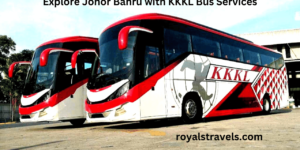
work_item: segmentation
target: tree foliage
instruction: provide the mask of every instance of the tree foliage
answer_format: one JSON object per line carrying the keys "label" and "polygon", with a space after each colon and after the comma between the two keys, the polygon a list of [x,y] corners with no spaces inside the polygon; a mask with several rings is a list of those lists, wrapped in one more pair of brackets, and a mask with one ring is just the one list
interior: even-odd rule
{"label": "tree foliage", "polygon": [[3,93],[5,95],[10,97],[11,98],[19,98],[21,95],[22,91],[24,87],[25,79],[26,78],[28,65],[22,65],[15,67],[14,72],[14,76],[11,78],[8,77],[8,69],[10,64],[17,61],[31,61],[34,51],[32,50],[24,50],[19,53],[11,54],[11,56],[9,56],[6,66],[4,66],[4,71],[6,76],[5,79],[2,80],[0,84],[0,89]]}
{"label": "tree foliage", "polygon": [[8,37],[5,35],[0,35],[0,74],[1,74],[3,70],[4,72],[4,67],[7,63],[7,59],[9,54],[11,53],[9,52],[15,51],[15,45],[16,45],[14,41],[9,37]]}

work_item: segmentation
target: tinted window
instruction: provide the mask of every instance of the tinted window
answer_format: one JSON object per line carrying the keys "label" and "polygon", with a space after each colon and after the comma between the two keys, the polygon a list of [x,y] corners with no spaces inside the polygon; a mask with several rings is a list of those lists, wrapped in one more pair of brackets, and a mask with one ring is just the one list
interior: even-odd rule
{"label": "tinted window", "polygon": [[81,76],[81,79],[83,79],[89,76],[90,76],[91,72],[92,65],[96,57],[97,57],[95,53],[84,53],[79,56],[80,57],[77,62],[80,64],[78,68],[79,72]]}
{"label": "tinted window", "polygon": [[86,63],[85,61],[84,66],[85,71],[86,69],[90,69],[92,65],[92,63]]}
{"label": "tinted window", "polygon": [[71,62],[66,62],[65,67],[65,71],[71,70],[72,69],[71,64]]}
{"label": "tinted window", "polygon": [[43,67],[42,68],[39,64],[40,57],[36,55],[36,56],[33,60],[27,75],[27,77],[25,81],[25,87],[23,91],[24,96],[25,95],[28,95],[39,92],[45,89],[50,89],[51,87],[55,82],[54,82],[56,75],[57,71],[56,71],[58,64],[57,66],[57,61],[59,57],[59,52],[55,52],[49,54],[47,65]]}
{"label": "tinted window", "polygon": [[[208,56],[212,56],[230,60],[243,62],[249,64],[262,66],[274,68],[279,68],[283,66],[284,62],[281,55],[252,45],[241,42],[219,35],[196,28],[189,26],[184,25],[177,23],[166,21],[164,26],[169,29],[165,29],[165,42],[164,40],[165,48],[165,62],[168,63],[179,55],[188,51],[181,51],[176,55],[177,51],[172,51],[173,49],[177,50],[175,47],[182,44],[183,46],[178,47],[185,47],[185,49],[189,49],[190,47],[188,44],[189,38],[189,34],[191,37],[193,52]],[[167,39],[166,36],[170,36]]]}
{"label": "tinted window", "polygon": [[276,60],[275,59],[275,64],[277,69],[281,68],[284,64],[284,61],[282,57],[280,58]]}
{"label": "tinted window", "polygon": [[34,54],[33,58],[37,58],[41,56],[39,55],[45,50],[49,48],[61,48],[62,47],[62,43],[52,43],[54,44],[50,44],[42,46],[36,49]]}
{"label": "tinted window", "polygon": [[193,48],[194,52],[210,56],[215,56],[220,57],[220,44],[216,41],[210,39],[197,36],[192,36]]}
{"label": "tinted window", "polygon": [[76,75],[75,69],[72,69],[71,64],[71,59],[72,53],[66,53],[62,52],[61,54],[60,52],[60,58],[59,56],[58,63],[61,65],[58,65],[57,70],[58,75],[57,76],[57,85],[56,87],[58,91],[60,91],[69,87],[73,84],[78,82]]}
{"label": "tinted window", "polygon": [[262,64],[264,67],[268,67],[275,68],[275,61],[274,57],[263,54],[261,54],[261,58]]}
{"label": "tinted window", "polygon": [[260,57],[259,53],[247,50],[243,50],[244,56],[244,62],[248,63],[249,64],[257,65],[261,65]]}
{"label": "tinted window", "polygon": [[164,39],[165,57],[165,62],[168,63],[176,58],[182,54],[186,52],[191,52],[191,44],[190,35],[176,31],[168,29],[165,29],[164,34]]}
{"label": "tinted window", "polygon": [[144,68],[144,78],[146,78],[150,76],[154,73],[160,70],[159,49],[157,47],[147,46],[146,47],[145,51]]}
{"label": "tinted window", "polygon": [[221,44],[222,54],[222,58],[236,61],[240,61],[243,62],[244,60],[243,61],[243,56],[242,49],[239,48],[228,44],[223,43]]}

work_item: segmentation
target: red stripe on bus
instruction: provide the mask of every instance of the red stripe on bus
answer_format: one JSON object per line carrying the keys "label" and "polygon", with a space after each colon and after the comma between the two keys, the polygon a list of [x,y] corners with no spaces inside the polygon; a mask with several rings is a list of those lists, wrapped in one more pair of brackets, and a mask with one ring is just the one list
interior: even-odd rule
{"label": "red stripe on bus", "polygon": [[87,112],[92,113],[102,113],[109,109],[113,108],[128,102],[133,102],[137,100],[147,92],[153,87],[156,85],[157,81],[163,77],[181,62],[183,59],[182,60],[178,60],[171,64],[167,67],[163,69],[157,73],[150,77],[144,81],[138,84],[132,88],[127,92],[127,94],[121,96],[115,99],[104,103],[96,104],[88,104],[86,100],[85,102],[85,108]]}
{"label": "red stripe on bus", "polygon": [[83,84],[87,83],[88,79],[85,79],[71,86],[66,89],[51,96],[49,100],[30,107],[23,107],[19,106],[19,113],[22,115],[27,115],[37,111],[43,109],[43,108],[52,107],[63,101],[71,95],[75,93],[76,89],[77,89],[83,85]]}
{"label": "red stripe on bus", "polygon": [[49,41],[42,44],[37,47],[38,48],[42,46],[48,45],[49,44],[58,43],[73,42],[95,42],[93,43],[97,42],[96,43],[98,42],[98,38],[89,37],[77,36],[73,36],[69,37],[61,38]]}
{"label": "red stripe on bus", "polygon": [[254,44],[250,42],[237,38],[227,34],[216,31],[212,29],[207,28],[203,26],[184,20],[180,18],[167,15],[158,14],[154,13],[149,13],[151,14],[143,14],[130,17],[123,19],[117,22],[112,24],[103,30],[103,32],[110,28],[125,22],[137,20],[146,20],[144,19],[151,20],[166,20],[175,22],[183,24],[200,29],[206,31],[232,39],[238,41],[260,48],[266,50],[277,53],[280,53],[276,51],[275,51],[259,45]]}

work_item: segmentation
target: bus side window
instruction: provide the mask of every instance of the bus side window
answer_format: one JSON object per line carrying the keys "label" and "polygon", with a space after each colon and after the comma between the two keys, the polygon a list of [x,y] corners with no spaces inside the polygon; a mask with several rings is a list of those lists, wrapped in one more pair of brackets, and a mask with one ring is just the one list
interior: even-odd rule
{"label": "bus side window", "polygon": [[261,65],[260,57],[259,53],[248,50],[243,49],[245,50],[243,50],[244,58],[245,62],[250,64],[257,65]]}
{"label": "bus side window", "polygon": [[244,62],[243,56],[242,49],[239,48],[228,44],[222,43],[221,42],[222,54],[222,58],[223,58],[235,61]]}
{"label": "bus side window", "polygon": [[220,57],[220,44],[216,41],[210,39],[197,36],[192,36],[192,40],[194,52],[201,54],[207,55],[209,56],[213,56]]}
{"label": "bus side window", "polygon": [[[65,75],[69,75],[72,74],[73,69],[72,71],[71,62],[66,62],[64,71],[65,71]],[[77,71],[76,72],[75,74],[77,74]],[[78,70],[76,69],[76,70]]]}
{"label": "bus side window", "polygon": [[275,62],[274,57],[265,55],[263,54],[261,54],[262,65],[266,67],[276,68],[275,67]]}
{"label": "bus side window", "polygon": [[276,60],[275,61],[276,69],[280,69],[284,64],[283,58],[281,57]]}
{"label": "bus side window", "polygon": [[87,77],[90,73],[91,75],[91,71],[92,63],[90,62],[84,62],[84,73]]}
{"label": "bus side window", "polygon": [[145,51],[144,64],[144,78],[146,78],[150,76],[154,73],[155,73],[160,70],[160,66],[159,49],[157,47],[147,46],[146,47]]}
{"label": "bus side window", "polygon": [[[96,62],[95,57],[97,56],[93,53],[84,53],[80,55],[78,61],[79,66],[78,69],[80,75],[79,76],[80,80],[84,79],[90,76],[91,75],[91,71],[93,66],[92,65],[95,60]],[[98,68],[98,63],[97,66]]]}
{"label": "bus side window", "polygon": [[87,70],[85,69],[90,69],[92,65],[93,64],[89,62],[85,62],[84,65],[84,69]]}
{"label": "bus side window", "polygon": [[191,52],[191,44],[190,35],[173,30],[169,29],[165,29],[164,34],[164,42],[165,56],[165,60],[166,64],[175,59],[182,54],[186,52]]}

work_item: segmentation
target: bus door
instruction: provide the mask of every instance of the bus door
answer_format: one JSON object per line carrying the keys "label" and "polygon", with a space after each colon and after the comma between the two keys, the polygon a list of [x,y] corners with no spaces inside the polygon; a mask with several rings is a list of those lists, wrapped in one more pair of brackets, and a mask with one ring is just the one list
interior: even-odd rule
{"label": "bus door", "polygon": [[92,65],[95,59],[95,57],[97,57],[95,53],[83,53],[78,56],[78,60],[76,66],[78,69],[78,71],[79,77],[82,83],[82,87],[81,87],[83,91],[82,94],[82,99],[80,99],[81,107],[83,113],[85,114],[84,102],[87,98],[87,83],[88,79],[91,75]]}
{"label": "bus door", "polygon": [[79,118],[83,116],[82,109],[79,100],[83,99],[82,95],[83,89],[79,86],[83,84],[78,73],[78,68],[72,69],[71,64],[71,59],[72,53],[61,53],[59,59],[57,67],[57,74],[56,87],[59,92],[58,97],[63,98],[67,97],[66,98],[66,99],[62,101],[63,105],[59,105],[58,111],[59,117],[60,119]]}
{"label": "bus door", "polygon": [[140,63],[140,73],[141,73],[139,77],[141,82],[140,84],[146,84],[151,87],[140,99],[141,114],[141,118],[151,118],[162,117],[166,116],[167,111],[166,108],[166,104],[164,84],[164,76],[159,76],[158,72],[162,70],[162,51],[161,46],[162,44],[161,39],[162,37],[159,31],[160,28],[157,30],[149,25],[149,27],[145,27],[153,31],[153,33],[149,33],[139,32],[137,42],[139,46],[135,49],[138,54],[142,49],[142,53],[136,55],[139,56],[143,56],[138,60]]}
{"label": "bus door", "polygon": [[[69,96],[61,103],[65,104],[60,107],[65,107],[63,108],[58,108],[60,113],[59,112],[59,117],[60,119],[77,118],[84,118],[85,116],[84,101],[86,98],[86,84],[89,76],[91,72],[92,61],[94,60],[95,54],[93,54],[93,59],[89,60],[87,56],[85,55],[92,55],[90,54],[82,54],[79,58],[75,68],[73,69],[72,70],[71,63],[71,58],[72,54],[68,53],[61,53],[60,55],[59,62],[57,68],[58,71],[57,84],[56,83],[58,89],[62,95],[57,95],[60,97],[65,97],[65,94]],[[67,107],[69,109],[64,109]],[[86,58],[84,59],[81,58]]]}

